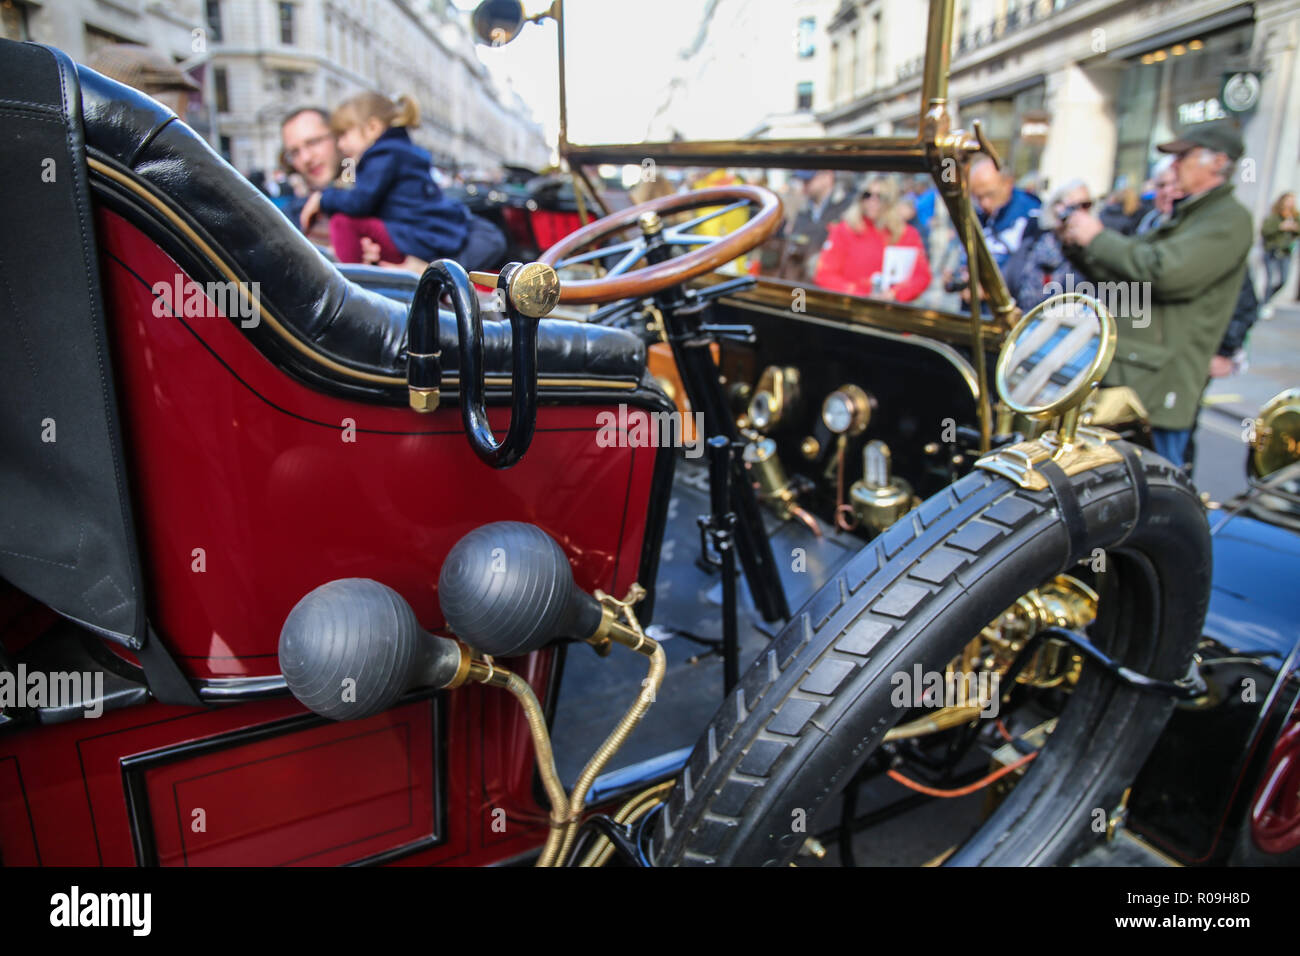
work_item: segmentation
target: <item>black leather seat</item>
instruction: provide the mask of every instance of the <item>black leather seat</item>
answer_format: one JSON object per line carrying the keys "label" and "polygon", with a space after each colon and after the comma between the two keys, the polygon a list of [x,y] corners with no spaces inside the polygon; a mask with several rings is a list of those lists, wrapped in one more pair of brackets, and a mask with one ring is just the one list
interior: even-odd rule
{"label": "black leather seat", "polygon": [[[400,399],[400,383],[374,384],[375,377],[404,379],[407,312],[404,304],[364,288],[344,277],[262,193],[219,157],[208,144],[157,101],[79,65],[84,132],[93,188],[113,188],[141,203],[164,203],[157,220],[170,254],[179,246],[191,257],[219,258],[240,280],[259,283],[262,304],[282,326],[310,348],[284,349],[296,357],[286,364],[314,380]],[[543,320],[539,332],[539,370],[543,385],[570,381],[598,387],[600,380],[640,381],[645,368],[645,348],[638,338],[624,331],[560,320]],[[485,320],[485,367],[490,375],[508,375],[510,364],[510,329],[506,321]],[[444,372],[454,377],[458,366],[455,316],[445,311],[440,318]],[[208,245],[208,251],[174,221],[177,217]],[[268,332],[252,337],[266,346]],[[311,354],[321,357],[314,369]]]}

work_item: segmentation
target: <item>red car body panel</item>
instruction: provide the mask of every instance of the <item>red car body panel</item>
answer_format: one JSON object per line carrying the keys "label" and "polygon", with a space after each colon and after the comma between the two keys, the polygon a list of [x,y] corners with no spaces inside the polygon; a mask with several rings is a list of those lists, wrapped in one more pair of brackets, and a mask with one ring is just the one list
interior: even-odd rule
{"label": "red car body panel", "polygon": [[[396,588],[430,631],[443,628],[435,587],[442,560],[461,535],[488,521],[535,522],[564,546],[579,586],[622,594],[640,574],[657,448],[599,448],[597,413],[617,405],[541,405],[533,445],[520,465],[498,472],[479,462],[466,440],[457,407],[428,414],[334,397],[305,385],[274,365],[225,317],[175,317],[155,307],[154,285],[190,278],[159,246],[122,216],[97,209],[103,290],[151,624],[187,675],[198,680],[276,675],[279,627],[305,593],[334,578],[369,577]],[[479,864],[506,860],[541,845],[547,816],[533,794],[534,754],[526,722],[514,698],[497,690],[468,687],[443,695],[419,696],[372,718],[339,725],[320,720],[289,698],[197,709],[147,703],[0,736],[0,860],[7,864],[116,865],[332,864],[358,861]],[[19,598],[3,634],[12,652],[52,620],[45,608]],[[546,703],[556,653],[546,650],[509,663]],[[498,434],[508,425],[509,409],[492,410]]]}

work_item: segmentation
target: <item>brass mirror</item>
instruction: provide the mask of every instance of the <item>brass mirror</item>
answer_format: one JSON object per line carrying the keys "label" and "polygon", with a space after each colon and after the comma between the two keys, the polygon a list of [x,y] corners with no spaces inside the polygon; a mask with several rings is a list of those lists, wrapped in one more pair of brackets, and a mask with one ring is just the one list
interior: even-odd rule
{"label": "brass mirror", "polygon": [[1250,466],[1256,477],[1265,477],[1300,459],[1300,389],[1289,389],[1280,393],[1265,404],[1255,422],[1255,432],[1252,436]]}
{"label": "brass mirror", "polygon": [[525,18],[522,3],[517,0],[484,0],[476,8],[471,17],[472,26],[475,34],[480,42],[494,46],[501,46],[513,39],[522,27]]}
{"label": "brass mirror", "polygon": [[1079,408],[1092,390],[1099,384],[1115,352],[1117,337],[1115,321],[1101,303],[1090,297],[1072,292],[1051,297],[1031,310],[1011,332],[1003,345],[996,368],[996,387],[1003,402],[1014,411],[1035,419],[1062,417],[1062,438],[1067,441],[1072,438]]}

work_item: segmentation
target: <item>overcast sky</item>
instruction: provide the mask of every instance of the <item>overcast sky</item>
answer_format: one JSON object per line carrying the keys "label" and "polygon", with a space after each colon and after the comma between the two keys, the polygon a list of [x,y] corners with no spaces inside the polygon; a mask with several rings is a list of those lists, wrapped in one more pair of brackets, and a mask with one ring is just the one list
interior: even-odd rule
{"label": "overcast sky", "polygon": [[[696,34],[707,0],[655,0],[651,6],[635,0],[565,0],[570,140],[581,143],[642,142],[649,119],[661,102],[679,54]],[[549,142],[554,145],[558,135],[557,26],[549,19],[541,24],[528,24],[512,42],[499,48],[478,46],[480,58],[499,80],[509,81],[543,125]],[[549,0],[525,0],[525,11],[530,14],[549,6]],[[473,11],[476,0],[455,0],[463,10]]]}

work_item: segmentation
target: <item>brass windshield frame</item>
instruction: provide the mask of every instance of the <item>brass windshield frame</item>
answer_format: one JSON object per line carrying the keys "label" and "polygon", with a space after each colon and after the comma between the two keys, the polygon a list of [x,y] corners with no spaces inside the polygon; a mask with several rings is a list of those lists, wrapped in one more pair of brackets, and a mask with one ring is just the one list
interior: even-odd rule
{"label": "brass windshield frame", "polygon": [[[583,167],[601,164],[640,164],[647,159],[668,166],[731,166],[745,168],[822,168],[858,172],[908,172],[929,174],[938,188],[969,261],[977,265],[971,272],[971,303],[967,320],[968,338],[980,391],[978,402],[983,450],[987,452],[993,426],[986,349],[996,347],[1021,317],[978,224],[967,183],[970,163],[980,152],[1001,163],[977,125],[970,132],[954,128],[947,103],[955,0],[930,0],[917,135],[910,137],[853,137],[843,138],[685,141],[598,145],[573,144],[568,140],[563,0],[555,0],[549,14],[556,19],[559,54],[559,154],[575,176],[575,187],[607,215],[608,211]],[[981,299],[989,303],[992,319],[981,318]],[[931,323],[935,312],[926,311]]]}

